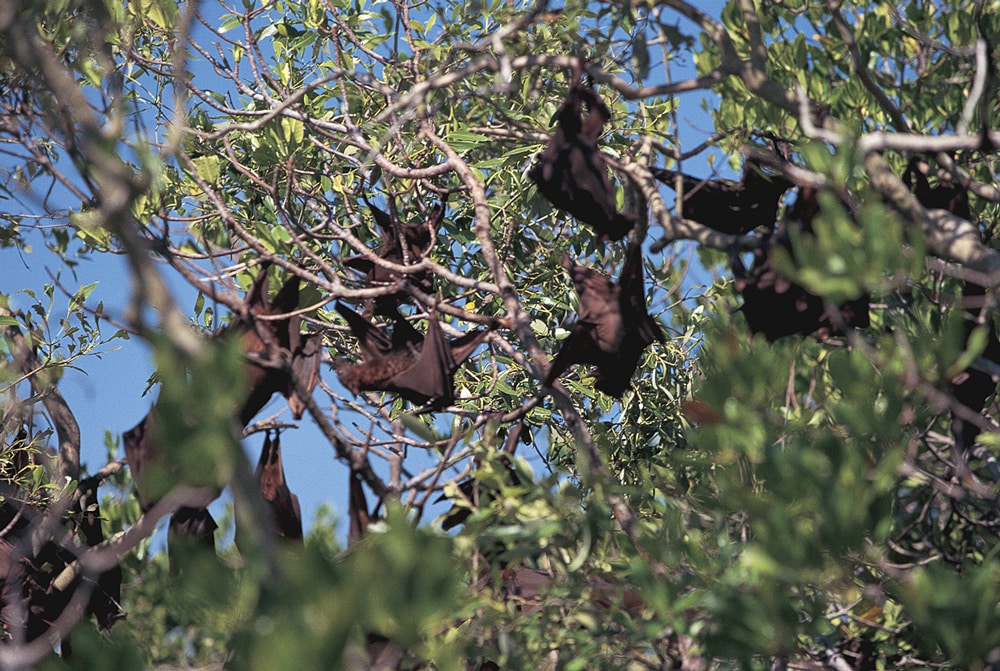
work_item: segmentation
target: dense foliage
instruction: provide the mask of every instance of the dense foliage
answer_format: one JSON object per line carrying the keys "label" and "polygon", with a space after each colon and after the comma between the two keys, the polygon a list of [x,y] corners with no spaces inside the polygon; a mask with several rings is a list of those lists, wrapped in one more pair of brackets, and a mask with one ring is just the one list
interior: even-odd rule
{"label": "dense foliage", "polygon": [[[1000,119],[995,73],[1000,17],[994,2],[730,0],[716,15],[689,2],[453,2],[82,0],[6,0],[0,7],[0,239],[5,259],[41,244],[66,266],[122,254],[129,260],[131,295],[120,312],[105,310],[101,286],[74,287],[65,315],[55,307],[60,286],[0,286],[4,574],[3,668],[351,668],[766,669],[1000,668],[1000,551],[995,383],[994,287],[1000,285],[1000,252],[993,249]],[[302,544],[279,542],[252,496],[252,467],[235,448],[244,360],[237,341],[209,335],[229,323],[254,321],[241,298],[262,271],[274,287],[297,275],[306,330],[321,337],[326,360],[306,415],[328,441],[309,457],[342,462],[356,529],[349,550],[322,514]],[[571,366],[551,388],[542,381],[582,308],[566,268],[579,263],[617,279],[628,243],[608,241],[543,198],[529,174],[548,143],[570,88],[593,85],[611,113],[598,140],[618,209],[637,223],[628,239],[643,246],[646,302],[668,337],[643,350],[631,385],[619,399],[597,391],[589,366]],[[186,488],[143,513],[118,447],[122,427],[108,426],[108,463],[81,463],[77,419],[58,391],[63,371],[139,338],[153,346],[164,442],[178,454],[177,481],[210,489],[234,482],[236,542],[167,553],[149,542],[158,519],[185,503]],[[336,308],[338,300],[385,323],[385,297],[422,333],[438,318],[450,339],[481,326],[493,330],[456,374],[455,403],[423,414],[396,393],[346,390],[336,372],[365,356]],[[47,540],[78,547],[87,510],[78,500],[98,481],[105,540],[65,561],[91,580],[120,561],[124,618],[100,630],[78,598],[42,637],[26,632],[14,601],[23,580],[11,567]],[[684,196],[663,188],[650,169],[670,168],[714,179],[742,174],[744,162],[793,182],[778,216],[788,227],[732,235],[731,225],[684,218]],[[792,286],[827,315],[825,328],[773,339],[748,333],[740,253],[758,260],[753,280]],[[385,212],[392,228],[431,220],[445,207],[427,250],[405,246],[387,276],[412,280],[369,285],[357,257],[379,266]],[[177,304],[169,287],[180,280],[200,292],[193,309]],[[968,211],[933,197],[947,189],[969,194]],[[870,323],[843,319],[844,305],[869,305]],[[7,298],[20,290],[33,299],[30,311],[10,311]],[[690,126],[699,104],[707,107],[715,128]],[[247,434],[276,428],[260,417]]]}

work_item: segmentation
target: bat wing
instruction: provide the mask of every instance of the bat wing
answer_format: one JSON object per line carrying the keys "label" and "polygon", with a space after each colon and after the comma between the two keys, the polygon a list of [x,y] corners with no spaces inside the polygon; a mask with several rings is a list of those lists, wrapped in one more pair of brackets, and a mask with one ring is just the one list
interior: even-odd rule
{"label": "bat wing", "polygon": [[367,358],[374,358],[392,351],[393,345],[389,337],[387,337],[383,330],[376,326],[353,310],[337,301],[335,309],[345,320],[358,342],[363,355]]}
{"label": "bat wing", "polygon": [[[291,373],[294,379],[290,380],[286,394],[294,419],[300,419],[303,415],[307,406],[307,398],[318,383],[320,376],[320,365],[322,358],[322,336],[317,333],[302,334],[297,331],[293,334],[293,345],[291,351]],[[305,399],[301,391],[306,393]]]}
{"label": "bat wing", "polygon": [[456,339],[451,341],[449,344],[454,365],[453,372],[467,359],[483,341],[490,331],[496,327],[495,322],[485,329],[478,329],[468,332]]}
{"label": "bat wing", "polygon": [[278,535],[284,538],[295,539],[302,537],[302,523],[297,498],[288,488],[283,468],[279,434],[272,442],[269,431],[265,436],[265,440],[256,470],[260,491],[271,512]]}
{"label": "bat wing", "polygon": [[643,259],[640,245],[634,242],[629,244],[619,280],[619,296],[623,325],[627,333],[638,342],[641,342],[641,349],[653,342],[665,342],[665,336],[659,323],[648,314],[644,285]]}
{"label": "bat wing", "polygon": [[152,495],[152,485],[148,481],[151,474],[162,461],[162,457],[156,444],[154,434],[154,412],[151,408],[146,416],[134,427],[122,434],[122,439],[126,460],[129,466],[141,507],[144,512],[149,510],[159,497]]}
{"label": "bat wing", "polygon": [[352,468],[349,475],[349,515],[350,525],[348,539],[348,545],[350,546],[358,542],[366,532],[370,522],[370,514],[360,475]]}
{"label": "bat wing", "polygon": [[168,529],[168,542],[171,546],[180,537],[191,539],[206,548],[214,549],[214,533],[218,526],[214,519],[207,509],[201,508],[182,507],[174,513],[171,517]]}
{"label": "bat wing", "polygon": [[420,352],[413,365],[390,379],[391,390],[397,391],[405,398],[416,404],[422,404],[433,401],[435,407],[443,407],[454,401],[453,375],[456,367],[451,348],[439,324],[432,313],[429,320],[428,331],[424,339]]}
{"label": "bat wing", "polygon": [[578,322],[565,340],[552,364],[544,381],[544,386],[551,386],[556,379],[572,365],[577,364],[599,365],[605,356],[596,345],[593,325],[583,322]]}

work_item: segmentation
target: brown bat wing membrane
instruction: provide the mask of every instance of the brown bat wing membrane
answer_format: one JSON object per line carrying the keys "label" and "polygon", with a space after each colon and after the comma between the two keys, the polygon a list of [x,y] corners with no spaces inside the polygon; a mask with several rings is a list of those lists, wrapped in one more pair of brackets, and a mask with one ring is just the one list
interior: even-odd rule
{"label": "brown bat wing membrane", "polygon": [[619,282],[615,284],[596,271],[578,266],[570,270],[573,282],[580,296],[579,320],[557,355],[544,382],[548,386],[573,363],[593,364],[598,370],[595,388],[613,396],[620,397],[628,387],[644,349],[654,341],[664,342],[665,338],[658,322],[649,315],[644,295],[641,249],[638,244],[633,243],[629,246]]}
{"label": "brown bat wing membrane", "polygon": [[[404,398],[418,405],[429,403],[435,408],[444,407],[454,400],[454,374],[458,367],[482,341],[488,331],[481,329],[466,334],[450,343],[437,321],[431,316],[426,336],[422,336],[397,313],[393,335],[390,340],[370,322],[345,306],[338,304],[336,309],[344,317],[359,340],[364,358],[361,363],[355,364],[339,361],[337,371],[342,383],[356,393],[361,390],[387,391],[399,393]],[[377,340],[379,346],[371,346]]]}
{"label": "brown bat wing membrane", "polygon": [[255,474],[258,480],[260,491],[270,511],[278,536],[287,539],[301,539],[303,535],[301,513],[297,496],[290,491],[285,480],[279,433],[272,442],[269,431],[266,436]]}
{"label": "brown bat wing membrane", "polygon": [[[597,141],[610,117],[610,112],[591,87],[576,85],[571,88],[557,115],[557,128],[537,164],[529,171],[528,176],[551,204],[593,227],[602,239],[621,240],[634,225],[634,218],[618,212],[615,198],[608,175],[608,169],[597,148]],[[582,104],[585,100],[588,105],[588,116],[581,121]]]}

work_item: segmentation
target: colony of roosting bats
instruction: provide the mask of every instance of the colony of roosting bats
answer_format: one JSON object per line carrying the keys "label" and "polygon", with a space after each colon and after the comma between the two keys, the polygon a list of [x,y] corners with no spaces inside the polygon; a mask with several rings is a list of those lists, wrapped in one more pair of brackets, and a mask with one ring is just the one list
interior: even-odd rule
{"label": "colony of roosting bats", "polygon": [[[364,315],[341,303],[335,305],[358,344],[362,360],[335,359],[334,366],[342,385],[356,395],[362,391],[391,392],[426,410],[439,410],[455,402],[454,374],[499,322],[449,340],[435,316],[437,304],[428,313],[426,333],[420,333],[398,309],[410,296],[407,285],[427,295],[434,291],[431,273],[415,266],[431,252],[447,208],[444,199],[417,225],[399,222],[392,202],[387,213],[363,196],[382,238],[375,253],[342,258],[343,264],[361,274],[366,285],[392,287],[392,291],[365,303]],[[863,295],[838,307],[784,277],[773,262],[776,249],[790,250],[790,229],[810,235],[821,206],[813,187],[797,187],[797,197],[778,222],[781,199],[794,185],[781,170],[769,172],[759,163],[747,159],[740,182],[697,178],[664,168],[649,168],[656,179],[679,192],[676,215],[729,235],[759,234],[749,270],[737,253],[730,254],[733,273],[749,332],[773,341],[786,336],[815,334],[822,339],[869,325],[869,296]],[[594,388],[617,398],[625,394],[646,347],[666,339],[661,325],[647,310],[641,239],[628,242],[617,283],[598,270],[562,261],[579,297],[577,320],[542,379],[547,388],[575,363],[595,367]],[[637,215],[618,211],[608,167],[597,145],[611,113],[594,89],[576,78],[557,114],[555,132],[528,175],[541,195],[558,209],[593,228],[600,242],[619,242],[636,228]],[[238,338],[247,356],[245,394],[236,419],[244,428],[276,392],[285,396],[297,420],[320,377],[321,335],[302,332],[299,315],[267,320],[259,317],[293,314],[299,307],[299,280],[293,275],[272,300],[268,295],[267,267],[264,263],[245,299],[244,310],[216,338]],[[41,636],[65,608],[81,580],[68,586],[55,586],[56,578],[81,549],[102,543],[94,482],[81,483],[78,512],[71,516],[74,542],[48,543],[34,551],[21,540],[37,511],[0,503],[0,525],[8,529],[0,544],[0,617],[5,628],[28,640]],[[122,438],[142,510],[149,511],[178,479],[156,437],[157,406]],[[302,526],[298,500],[285,481],[279,436],[267,432],[255,473],[273,533],[284,539],[301,542]],[[931,185],[915,160],[904,177],[924,207],[945,209],[970,220],[967,191],[955,184]],[[121,571],[115,567],[89,581],[87,609],[106,628],[120,616]],[[171,539],[184,535],[212,548],[216,526],[205,501],[203,506],[182,508],[170,518]],[[952,381],[955,399],[978,414],[996,384],[988,374],[969,368]],[[520,563],[503,569],[501,590],[528,603],[542,591],[548,577]],[[985,357],[1000,362],[1000,342],[990,320],[981,316],[983,289],[970,284],[965,287],[969,330],[985,323],[990,332]],[[355,541],[368,525],[369,512],[359,476],[350,471],[350,540]],[[958,445],[969,447],[979,432],[978,425],[956,414],[951,427]],[[389,660],[399,652],[374,633],[369,639],[369,657]],[[443,519],[447,529],[464,523],[469,510],[456,505]],[[512,455],[521,431],[511,428],[503,451]],[[629,609],[642,607],[637,595],[625,591]],[[510,482],[520,482],[508,456],[504,456]],[[473,487],[472,479],[459,483],[459,490],[468,499]],[[609,585],[597,585],[596,600],[613,591]],[[412,268],[409,272],[398,271],[375,260]]]}

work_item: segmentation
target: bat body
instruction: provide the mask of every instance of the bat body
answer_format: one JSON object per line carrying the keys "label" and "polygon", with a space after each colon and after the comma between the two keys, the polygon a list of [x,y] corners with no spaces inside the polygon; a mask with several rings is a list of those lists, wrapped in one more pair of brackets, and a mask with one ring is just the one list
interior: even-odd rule
{"label": "bat body", "polygon": [[744,168],[744,174],[740,182],[696,178],[671,170],[659,168],[651,168],[654,177],[672,189],[676,189],[678,175],[681,179],[683,188],[682,209],[683,217],[697,222],[722,233],[740,235],[762,226],[770,230],[774,227],[781,197],[794,184],[780,175],[769,175],[762,172],[758,163],[748,160]]}
{"label": "bat body", "polygon": [[280,433],[271,441],[270,432],[267,432],[255,473],[261,494],[271,512],[276,532],[282,538],[292,540],[300,540],[303,536],[301,513],[299,501],[296,495],[290,491],[285,478],[281,453]]}
{"label": "bat body", "polygon": [[[960,184],[940,183],[932,187],[921,168],[925,166],[920,158],[913,158],[902,178],[923,206],[929,209],[944,209],[964,219],[972,221],[973,217],[967,191]],[[1000,363],[1000,340],[991,314],[985,313],[986,293],[984,287],[966,280],[962,289],[962,302],[965,312],[965,338],[967,342],[975,328],[981,324],[988,330],[986,344],[981,356],[992,363]],[[970,366],[951,379],[951,391],[956,401],[976,414],[981,413],[989,396],[996,391],[996,382],[991,374]],[[950,428],[957,447],[964,451],[972,446],[981,431],[980,425],[962,418],[953,412]]]}
{"label": "bat body", "polygon": [[[425,221],[419,224],[403,224],[394,220],[392,216],[369,202],[366,197],[366,201],[380,231],[381,244],[377,253],[379,257],[399,265],[411,265],[417,263],[430,251],[437,231],[442,223],[445,211],[444,202],[431,209]],[[428,272],[423,270],[400,274],[361,255],[344,258],[343,264],[365,274],[367,283],[373,285],[388,285],[400,279],[407,279],[425,293],[432,293],[432,279]],[[374,302],[375,314],[389,315],[402,299],[406,297],[406,293],[398,292],[387,296],[378,297]]]}
{"label": "bat body", "polygon": [[641,250],[639,244],[633,243],[628,247],[619,282],[615,283],[599,272],[582,266],[575,266],[570,269],[570,275],[579,297],[578,321],[558,353],[544,382],[548,386],[571,365],[578,363],[595,365],[597,369],[596,389],[619,398],[628,387],[644,349],[655,341],[664,343],[665,339],[661,326],[648,314],[645,298]]}
{"label": "bat body", "polygon": [[454,401],[454,374],[486,336],[490,329],[478,329],[450,342],[435,319],[431,316],[426,337],[419,334],[396,312],[392,337],[386,336],[385,331],[342,304],[338,303],[336,309],[343,316],[359,343],[363,358],[360,363],[352,364],[343,359],[335,360],[335,366],[340,382],[354,394],[364,391],[385,391],[398,393],[404,398],[418,405],[428,404],[437,409],[449,405]]}
{"label": "bat body", "polygon": [[[633,228],[636,219],[617,211],[616,202],[608,176],[608,168],[596,145],[605,123],[610,120],[610,112],[593,88],[575,84],[557,113],[557,126],[552,138],[537,163],[527,174],[552,205],[594,228],[599,234],[599,240],[620,240]],[[588,105],[587,117],[582,117],[583,103]]]}
{"label": "bat body", "polygon": [[69,533],[58,542],[47,540],[37,550],[33,550],[31,535],[38,525],[45,523],[40,509],[29,503],[14,504],[15,496],[0,501],[0,526],[4,531],[0,540],[0,625],[7,636],[15,640],[23,636],[25,641],[31,641],[49,632],[51,626],[70,604],[79,587],[90,591],[84,606],[86,614],[93,614],[99,626],[106,629],[125,614],[120,606],[122,574],[118,565],[96,575],[88,571],[67,585],[57,585],[56,578],[86,550],[105,541],[100,524],[100,511],[96,496],[98,483],[94,478],[79,482],[79,499],[63,518],[61,527]]}
{"label": "bat body", "polygon": [[371,520],[367,499],[365,495],[360,474],[352,468],[349,473],[349,526],[348,543],[349,547],[359,542],[366,532]]}
{"label": "bat body", "polygon": [[[299,293],[298,278],[294,276],[289,279],[271,302],[268,298],[268,282],[265,266],[260,272],[246,298],[246,315],[235,319],[229,326],[213,336],[221,338],[238,337],[248,360],[245,367],[246,397],[237,416],[243,427],[265,406],[275,392],[286,396],[294,417],[298,420],[305,411],[308,398],[318,381],[321,356],[321,343],[319,334],[300,334],[301,317],[297,315],[281,320],[263,320],[256,317],[290,313],[298,308]],[[127,460],[135,482],[142,510],[147,512],[165,492],[163,480],[164,448],[157,440],[155,427],[157,415],[155,406],[140,422],[122,435]],[[214,535],[217,525],[206,507],[186,507],[178,510],[171,518],[169,536],[191,538],[208,548],[214,547]]]}
{"label": "bat body", "polygon": [[[850,328],[866,328],[869,324],[869,295],[863,295],[840,306],[829,307],[824,300],[784,277],[774,265],[772,255],[778,246],[791,250],[786,231],[782,230],[769,237],[766,244],[754,251],[754,260],[748,272],[738,254],[730,254],[736,286],[744,301],[739,310],[743,312],[751,334],[762,333],[769,342],[791,335],[807,335],[816,332],[821,340]],[[807,232],[812,232],[812,218],[820,211],[816,191],[808,186],[800,189],[798,197],[787,217]]]}

